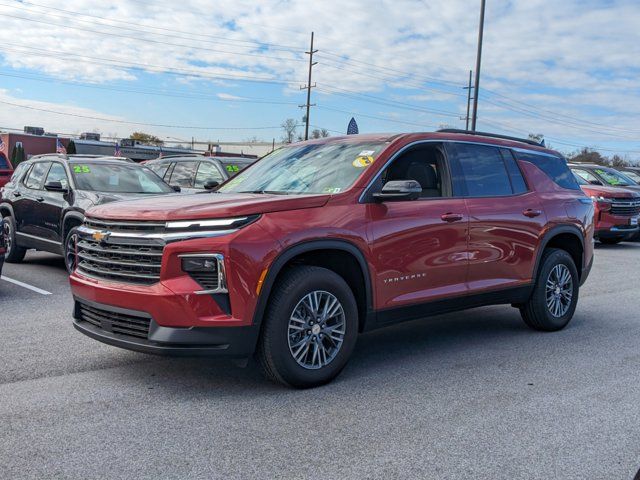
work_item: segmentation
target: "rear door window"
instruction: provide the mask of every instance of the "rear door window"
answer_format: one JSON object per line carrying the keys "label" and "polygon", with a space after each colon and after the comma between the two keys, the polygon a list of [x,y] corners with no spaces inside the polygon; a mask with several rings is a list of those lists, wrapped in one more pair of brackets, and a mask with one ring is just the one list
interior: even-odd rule
{"label": "rear door window", "polygon": [[535,165],[560,187],[573,190],[580,190],[580,187],[568,166],[565,159],[557,156],[529,151],[516,150],[515,153],[518,159],[524,161],[529,162]]}
{"label": "rear door window", "polygon": [[514,194],[508,170],[502,155],[497,147],[469,144],[454,143],[450,145],[452,167],[454,178],[454,196],[480,197],[507,196]]}
{"label": "rear door window", "polygon": [[573,172],[582,179],[588,184],[598,185],[602,185],[602,183],[596,176],[589,172],[585,170],[579,169],[573,169]]}
{"label": "rear door window", "polygon": [[25,181],[25,187],[32,189],[40,189],[42,185],[44,178],[48,171],[51,164],[50,162],[39,162],[34,164]]}
{"label": "rear door window", "polygon": [[197,162],[188,162],[176,162],[170,177],[169,184],[173,186],[187,187],[193,187],[197,166]]}

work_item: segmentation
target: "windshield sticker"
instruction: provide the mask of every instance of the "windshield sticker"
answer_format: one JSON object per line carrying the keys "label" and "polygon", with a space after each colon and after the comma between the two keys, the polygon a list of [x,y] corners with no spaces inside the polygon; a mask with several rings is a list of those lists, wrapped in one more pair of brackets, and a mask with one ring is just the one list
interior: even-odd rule
{"label": "windshield sticker", "polygon": [[367,157],[372,156],[375,154],[375,150],[365,150],[361,152],[360,152],[358,156],[361,157]]}
{"label": "windshield sticker", "polygon": [[357,168],[365,168],[372,164],[374,162],[374,158],[371,156],[358,156],[352,163],[353,166]]}
{"label": "windshield sticker", "polygon": [[82,173],[90,173],[91,171],[89,167],[85,165],[77,165],[73,167],[74,174],[75,173],[79,174]]}
{"label": "windshield sticker", "polygon": [[326,187],[323,189],[323,193],[334,194],[338,193],[342,190],[341,189],[340,187]]}
{"label": "windshield sticker", "polygon": [[230,173],[235,173],[239,172],[239,167],[236,165],[226,165],[226,170]]}

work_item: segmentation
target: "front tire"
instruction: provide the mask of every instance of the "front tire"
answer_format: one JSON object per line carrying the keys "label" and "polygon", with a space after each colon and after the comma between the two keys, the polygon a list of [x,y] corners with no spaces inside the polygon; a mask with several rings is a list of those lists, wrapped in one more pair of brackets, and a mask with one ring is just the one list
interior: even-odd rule
{"label": "front tire", "polygon": [[289,269],[275,285],[264,320],[257,351],[257,358],[265,374],[271,380],[294,388],[308,388],[323,385],[335,378],[345,366],[355,346],[358,332],[358,308],[352,291],[343,278],[332,271],[324,268],[308,266],[300,266]]}
{"label": "front tire", "polygon": [[17,245],[16,236],[15,220],[10,215],[4,218],[3,234],[5,237],[6,248],[5,259],[7,263],[21,263],[25,257],[26,249]]}
{"label": "front tire", "polygon": [[557,331],[563,329],[569,323],[573,316],[577,305],[579,289],[579,276],[572,257],[566,251],[559,249],[548,249],[543,253],[537,278],[531,298],[520,308],[521,315],[525,323],[533,329],[541,331]]}
{"label": "front tire", "polygon": [[75,269],[77,262],[77,251],[76,246],[78,239],[77,227],[72,227],[69,231],[65,237],[64,252],[65,267],[68,273],[72,273]]}

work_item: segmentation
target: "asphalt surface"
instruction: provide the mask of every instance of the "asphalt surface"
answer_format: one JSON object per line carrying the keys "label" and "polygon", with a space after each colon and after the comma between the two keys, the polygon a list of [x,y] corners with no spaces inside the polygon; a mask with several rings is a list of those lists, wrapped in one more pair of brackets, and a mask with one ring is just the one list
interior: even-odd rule
{"label": "asphalt surface", "polygon": [[361,336],[352,360],[341,376],[329,386],[307,391],[286,390],[263,379],[254,364],[245,369],[206,360],[161,358],[124,351],[95,342],[72,329],[70,317],[71,299],[62,260],[52,255],[30,252],[24,265],[6,265],[5,276],[51,292],[46,296],[0,279],[0,478],[147,479],[273,479],[413,478],[432,479],[632,479],[640,466],[640,295],[640,243],[598,248],[594,269],[582,292],[575,318],[566,330],[555,334],[528,331],[516,310],[507,306],[483,308],[409,323]]}

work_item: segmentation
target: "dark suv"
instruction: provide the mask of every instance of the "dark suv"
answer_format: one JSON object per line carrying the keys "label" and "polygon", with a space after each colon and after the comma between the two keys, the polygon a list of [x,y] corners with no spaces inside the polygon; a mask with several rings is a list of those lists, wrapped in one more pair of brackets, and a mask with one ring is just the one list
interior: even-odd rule
{"label": "dark suv", "polygon": [[7,244],[6,261],[10,263],[22,262],[27,249],[33,248],[64,255],[66,268],[71,271],[75,264],[77,229],[83,222],[85,210],[93,206],[114,201],[175,192],[152,171],[123,158],[49,154],[34,157],[18,166],[10,180],[1,191],[0,212],[4,220],[4,234]]}
{"label": "dark suv", "polygon": [[167,355],[208,355],[246,358],[255,353],[268,377],[293,387],[310,387],[331,381],[346,365],[360,332],[441,313],[494,304],[511,304],[519,310],[525,323],[535,330],[552,331],[563,329],[574,315],[580,286],[587,278],[593,260],[594,202],[582,192],[562,156],[531,141],[449,131],[392,135],[352,135],[293,144],[269,154],[223,184],[216,193],[155,198],[92,208],[79,232],[79,263],[70,280],[75,303],[74,327],[96,340],[130,350]]}
{"label": "dark suv", "polygon": [[216,187],[248,166],[256,160],[244,157],[208,157],[196,155],[189,156],[167,156],[143,163],[173,187],[179,187],[184,193],[191,193],[207,189],[210,190]]}

